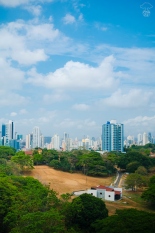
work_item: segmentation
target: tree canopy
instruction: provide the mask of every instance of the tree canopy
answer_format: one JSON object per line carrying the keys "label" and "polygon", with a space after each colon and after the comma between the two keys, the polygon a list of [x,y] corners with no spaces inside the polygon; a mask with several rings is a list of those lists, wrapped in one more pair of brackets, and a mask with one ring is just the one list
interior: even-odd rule
{"label": "tree canopy", "polygon": [[132,232],[140,233],[144,233],[142,232],[149,233],[154,233],[155,231],[155,214],[137,210],[135,209],[125,209],[123,210],[116,210],[116,214],[108,217],[102,220],[100,220],[96,221],[93,225],[93,232],[96,233],[134,233]]}
{"label": "tree canopy", "polygon": [[108,216],[108,211],[103,200],[100,199],[91,195],[92,194],[83,194],[78,197],[74,199],[73,200],[71,204],[68,207],[66,214],[66,225],[69,227],[73,226],[75,229],[78,228],[85,232],[90,232],[90,228],[91,224],[97,220],[105,218]]}
{"label": "tree canopy", "polygon": [[154,209],[155,207],[155,175],[151,177],[149,183],[148,189],[143,192],[142,197],[143,199],[147,201],[147,202],[153,206]]}

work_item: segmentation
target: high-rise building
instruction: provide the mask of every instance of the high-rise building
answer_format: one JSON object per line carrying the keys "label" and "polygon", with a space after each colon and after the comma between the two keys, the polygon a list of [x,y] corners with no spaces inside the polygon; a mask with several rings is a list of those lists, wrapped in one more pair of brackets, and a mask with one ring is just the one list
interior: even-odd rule
{"label": "high-rise building", "polygon": [[41,146],[41,136],[40,138],[41,134],[40,129],[38,126],[35,126],[33,129],[33,148],[37,148]]}
{"label": "high-rise building", "polygon": [[105,151],[109,151],[107,152],[114,151],[118,151],[123,152],[124,134],[124,125],[116,122],[117,121],[113,120],[111,122],[107,121],[107,123],[102,125],[102,150]]}
{"label": "high-rise building", "polygon": [[148,142],[148,136],[146,132],[144,132],[143,135],[143,145],[146,145]]}
{"label": "high-rise building", "polygon": [[153,142],[151,132],[149,132],[148,135],[148,143],[152,143]]}
{"label": "high-rise building", "polygon": [[6,133],[5,134],[6,130],[6,125],[4,124],[2,124],[2,131],[1,136],[4,137]]}
{"label": "high-rise building", "polygon": [[33,134],[30,134],[26,135],[26,149],[32,149],[33,147]]}
{"label": "high-rise building", "polygon": [[56,133],[52,138],[52,148],[58,150],[60,149],[60,139],[58,135]]}
{"label": "high-rise building", "polygon": [[143,138],[142,134],[139,133],[137,137],[137,143],[138,145],[142,145],[143,139]]}
{"label": "high-rise building", "polygon": [[3,145],[9,145],[9,140],[15,139],[14,138],[14,125],[13,121],[10,120],[7,124],[2,124],[2,131]]}

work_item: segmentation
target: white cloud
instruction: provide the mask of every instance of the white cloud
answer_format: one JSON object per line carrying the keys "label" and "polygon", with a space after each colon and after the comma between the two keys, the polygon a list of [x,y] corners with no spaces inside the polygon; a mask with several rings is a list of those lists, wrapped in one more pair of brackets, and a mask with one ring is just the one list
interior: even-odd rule
{"label": "white cloud", "polygon": [[63,17],[63,20],[64,24],[72,24],[76,22],[76,20],[74,16],[68,13],[68,14],[65,15],[65,17]]}
{"label": "white cloud", "polygon": [[46,61],[48,57],[45,53],[43,49],[37,49],[39,50],[29,51],[31,50],[21,51],[17,51],[19,52],[13,51],[12,55],[12,59],[18,61],[18,63],[19,63],[23,65],[31,65],[36,63],[40,61]]}
{"label": "white cloud", "polygon": [[99,30],[103,31],[107,31],[108,29],[108,27],[98,22],[96,22],[95,25],[95,27]]}
{"label": "white cloud", "polygon": [[144,116],[146,115],[142,116],[140,115],[134,118],[130,118],[122,122],[123,123],[125,127],[126,135],[132,132],[133,135],[138,135],[139,133],[143,134],[145,131],[146,133],[150,132],[154,133],[154,132],[153,128],[154,130],[155,120],[155,115],[151,116]]}
{"label": "white cloud", "polygon": [[83,18],[83,14],[81,13],[78,18],[78,20],[82,22],[84,19]]}
{"label": "white cloud", "polygon": [[68,13],[69,14],[67,14],[62,18],[64,19],[62,19],[64,24],[72,24],[80,22],[83,22],[84,18],[83,19],[83,15],[81,12],[77,19],[72,15]]}
{"label": "white cloud", "polygon": [[121,92],[123,91],[119,89],[119,90],[115,92],[109,97],[102,100],[101,100],[100,104],[101,102],[103,106],[105,105],[107,106],[119,108],[130,108],[145,107],[150,103],[153,97],[153,93],[152,92],[148,92],[138,89],[132,89],[128,91],[124,92]]}
{"label": "white cloud", "polygon": [[26,109],[21,109],[19,112],[19,114],[23,115],[28,113]]}
{"label": "white cloud", "polygon": [[[35,64],[40,61],[46,61],[48,57],[47,54],[54,50],[56,54],[58,51],[63,50],[64,45],[64,49],[68,41],[67,37],[63,36],[58,29],[54,29],[54,25],[50,23],[41,23],[37,20],[34,20],[26,22],[22,20],[19,20],[15,22],[11,22],[7,24],[1,25],[0,30],[0,37],[4,39],[0,41],[0,48],[1,56],[17,61],[19,64],[28,65]],[[59,45],[61,40],[62,47]],[[46,53],[45,52],[46,49]]]}
{"label": "white cloud", "polygon": [[13,116],[17,116],[17,113],[15,112],[11,112],[10,116],[15,117]]}
{"label": "white cloud", "polygon": [[9,61],[6,61],[0,57],[0,69],[1,73],[0,78],[0,90],[4,91],[5,89],[9,92],[11,90],[16,89],[20,89],[22,86],[24,82],[24,72],[18,69],[11,67],[11,65]]}
{"label": "white cloud", "polygon": [[54,29],[54,25],[52,24],[42,23],[44,24],[36,24],[38,25],[33,24],[27,25],[23,25],[23,29],[25,28],[27,31],[27,38],[32,40],[34,40],[34,39],[38,41],[43,40],[49,40],[51,42],[58,38],[58,37],[62,35],[61,34],[58,29]]}
{"label": "white cloud", "polygon": [[[42,109],[42,111],[36,113],[36,117],[34,116],[35,117],[25,118],[19,118],[17,124],[19,126],[23,128],[21,129],[32,130],[34,126],[35,125],[39,125],[37,126],[41,127],[41,132],[45,126],[48,132],[49,130],[49,124],[51,124],[56,117],[57,119],[57,112],[55,111],[49,111],[45,109]],[[29,133],[29,131],[26,132]]]}
{"label": "white cloud", "polygon": [[128,48],[114,47],[107,45],[101,45],[96,47],[96,49],[92,52],[97,56],[98,54],[98,59],[101,59],[100,54],[112,54],[115,58],[115,67],[119,70],[123,70],[123,74],[122,79],[125,82],[129,83],[133,83],[141,85],[143,83],[148,83],[148,79],[149,79],[149,83],[153,81],[154,83],[154,78],[155,68],[154,64],[155,60],[155,48]]}
{"label": "white cloud", "polygon": [[40,16],[42,11],[42,7],[39,5],[28,5],[30,6],[25,6],[25,9],[31,13],[35,16]]}
{"label": "white cloud", "polygon": [[72,128],[72,126],[75,130],[75,128],[78,129],[82,129],[80,128],[86,129],[88,127],[96,127],[96,122],[89,119],[81,120],[73,120],[69,118],[64,119],[62,122],[58,123],[60,124],[55,124],[56,127],[65,128]]}
{"label": "white cloud", "polygon": [[89,109],[91,107],[89,105],[83,104],[74,104],[72,107],[73,109],[81,111],[85,111]]}
{"label": "white cloud", "polygon": [[0,5],[8,7],[16,7],[21,5],[25,5],[31,3],[47,2],[52,2],[55,0],[0,0]]}
{"label": "white cloud", "polygon": [[148,123],[149,124],[152,122],[153,125],[155,122],[155,116],[149,116],[151,117],[147,116],[137,116],[137,117],[129,119],[125,121],[124,120],[124,124],[128,124],[134,126],[140,126],[140,125]]}
{"label": "white cloud", "polygon": [[113,72],[113,64],[114,60],[113,55],[109,57],[105,58],[101,64],[97,67],[93,67],[89,65],[83,63],[70,61],[66,63],[64,67],[56,70],[54,73],[50,73],[46,76],[37,73],[35,69],[31,69],[28,73],[28,83],[31,83],[35,85],[43,86],[47,88],[56,88],[63,89],[74,88],[74,90],[79,89],[84,89],[82,88],[89,89],[102,89],[107,91],[108,89],[112,89],[117,87],[119,82],[116,78],[118,74]]}
{"label": "white cloud", "polygon": [[20,5],[29,3],[31,0],[0,0],[0,5],[11,7],[15,7]]}
{"label": "white cloud", "polygon": [[49,18],[49,22],[53,22],[53,17],[51,15]]}
{"label": "white cloud", "polygon": [[47,104],[49,104],[57,102],[61,102],[69,99],[69,96],[61,92],[55,92],[57,93],[49,94],[45,94],[43,97],[44,102]]}
{"label": "white cloud", "polygon": [[27,104],[29,102],[29,98],[27,98],[16,93],[13,93],[9,91],[9,93],[6,89],[6,91],[0,91],[0,105],[3,106],[18,106]]}

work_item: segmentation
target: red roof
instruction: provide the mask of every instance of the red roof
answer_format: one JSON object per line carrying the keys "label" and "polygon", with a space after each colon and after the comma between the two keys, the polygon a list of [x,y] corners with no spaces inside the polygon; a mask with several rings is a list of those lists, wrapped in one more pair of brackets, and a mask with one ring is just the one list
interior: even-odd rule
{"label": "red roof", "polygon": [[119,191],[115,191],[115,195],[120,195],[122,193]]}
{"label": "red roof", "polygon": [[33,154],[33,150],[27,150],[29,151],[24,151],[26,155],[32,155]]}
{"label": "red roof", "polygon": [[107,191],[114,192],[115,192],[115,195],[120,195],[121,193],[121,191],[115,191],[114,188],[107,187],[107,186],[100,185],[95,187],[94,185],[91,189],[103,189]]}
{"label": "red roof", "polygon": [[95,188],[97,189],[105,189],[107,191],[114,191],[114,189],[106,186],[104,186],[100,185]]}

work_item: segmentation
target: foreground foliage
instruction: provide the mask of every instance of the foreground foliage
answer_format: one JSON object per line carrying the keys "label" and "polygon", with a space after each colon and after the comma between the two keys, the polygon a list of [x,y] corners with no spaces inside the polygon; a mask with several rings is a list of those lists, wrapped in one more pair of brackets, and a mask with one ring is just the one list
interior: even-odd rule
{"label": "foreground foliage", "polygon": [[155,231],[155,214],[137,210],[135,209],[126,209],[122,210],[116,210],[116,214],[102,220],[97,221],[93,224],[94,230],[93,232],[96,233],[134,233],[132,232],[140,233],[144,233],[142,232],[149,233],[154,233]]}
{"label": "foreground foliage", "polygon": [[[37,180],[31,177],[14,176],[4,168],[8,166],[9,160],[5,163],[2,159],[3,165],[2,163],[3,168],[0,172],[0,233],[48,233],[52,232],[57,233],[87,233],[126,232],[144,232],[143,229],[147,232],[154,233],[155,221],[155,214],[151,214],[146,212],[133,210],[127,210],[117,211],[115,215],[108,217],[108,212],[104,201],[89,194],[84,194],[72,200],[70,193],[62,194],[59,199],[55,190],[50,190],[48,186],[44,186]],[[155,182],[155,177],[152,177],[149,184],[152,192],[152,188]]]}
{"label": "foreground foliage", "polygon": [[142,198],[148,202],[148,203],[152,205],[153,208],[155,208],[155,176],[152,176],[150,179],[149,185],[147,190],[144,191],[142,195]]}
{"label": "foreground foliage", "polygon": [[68,227],[74,226],[74,227],[77,231],[82,230],[79,232],[91,232],[91,224],[97,220],[106,218],[108,215],[108,211],[106,207],[104,202],[100,199],[93,196],[89,194],[83,194],[73,200],[72,203],[68,206],[66,214],[66,223]]}

